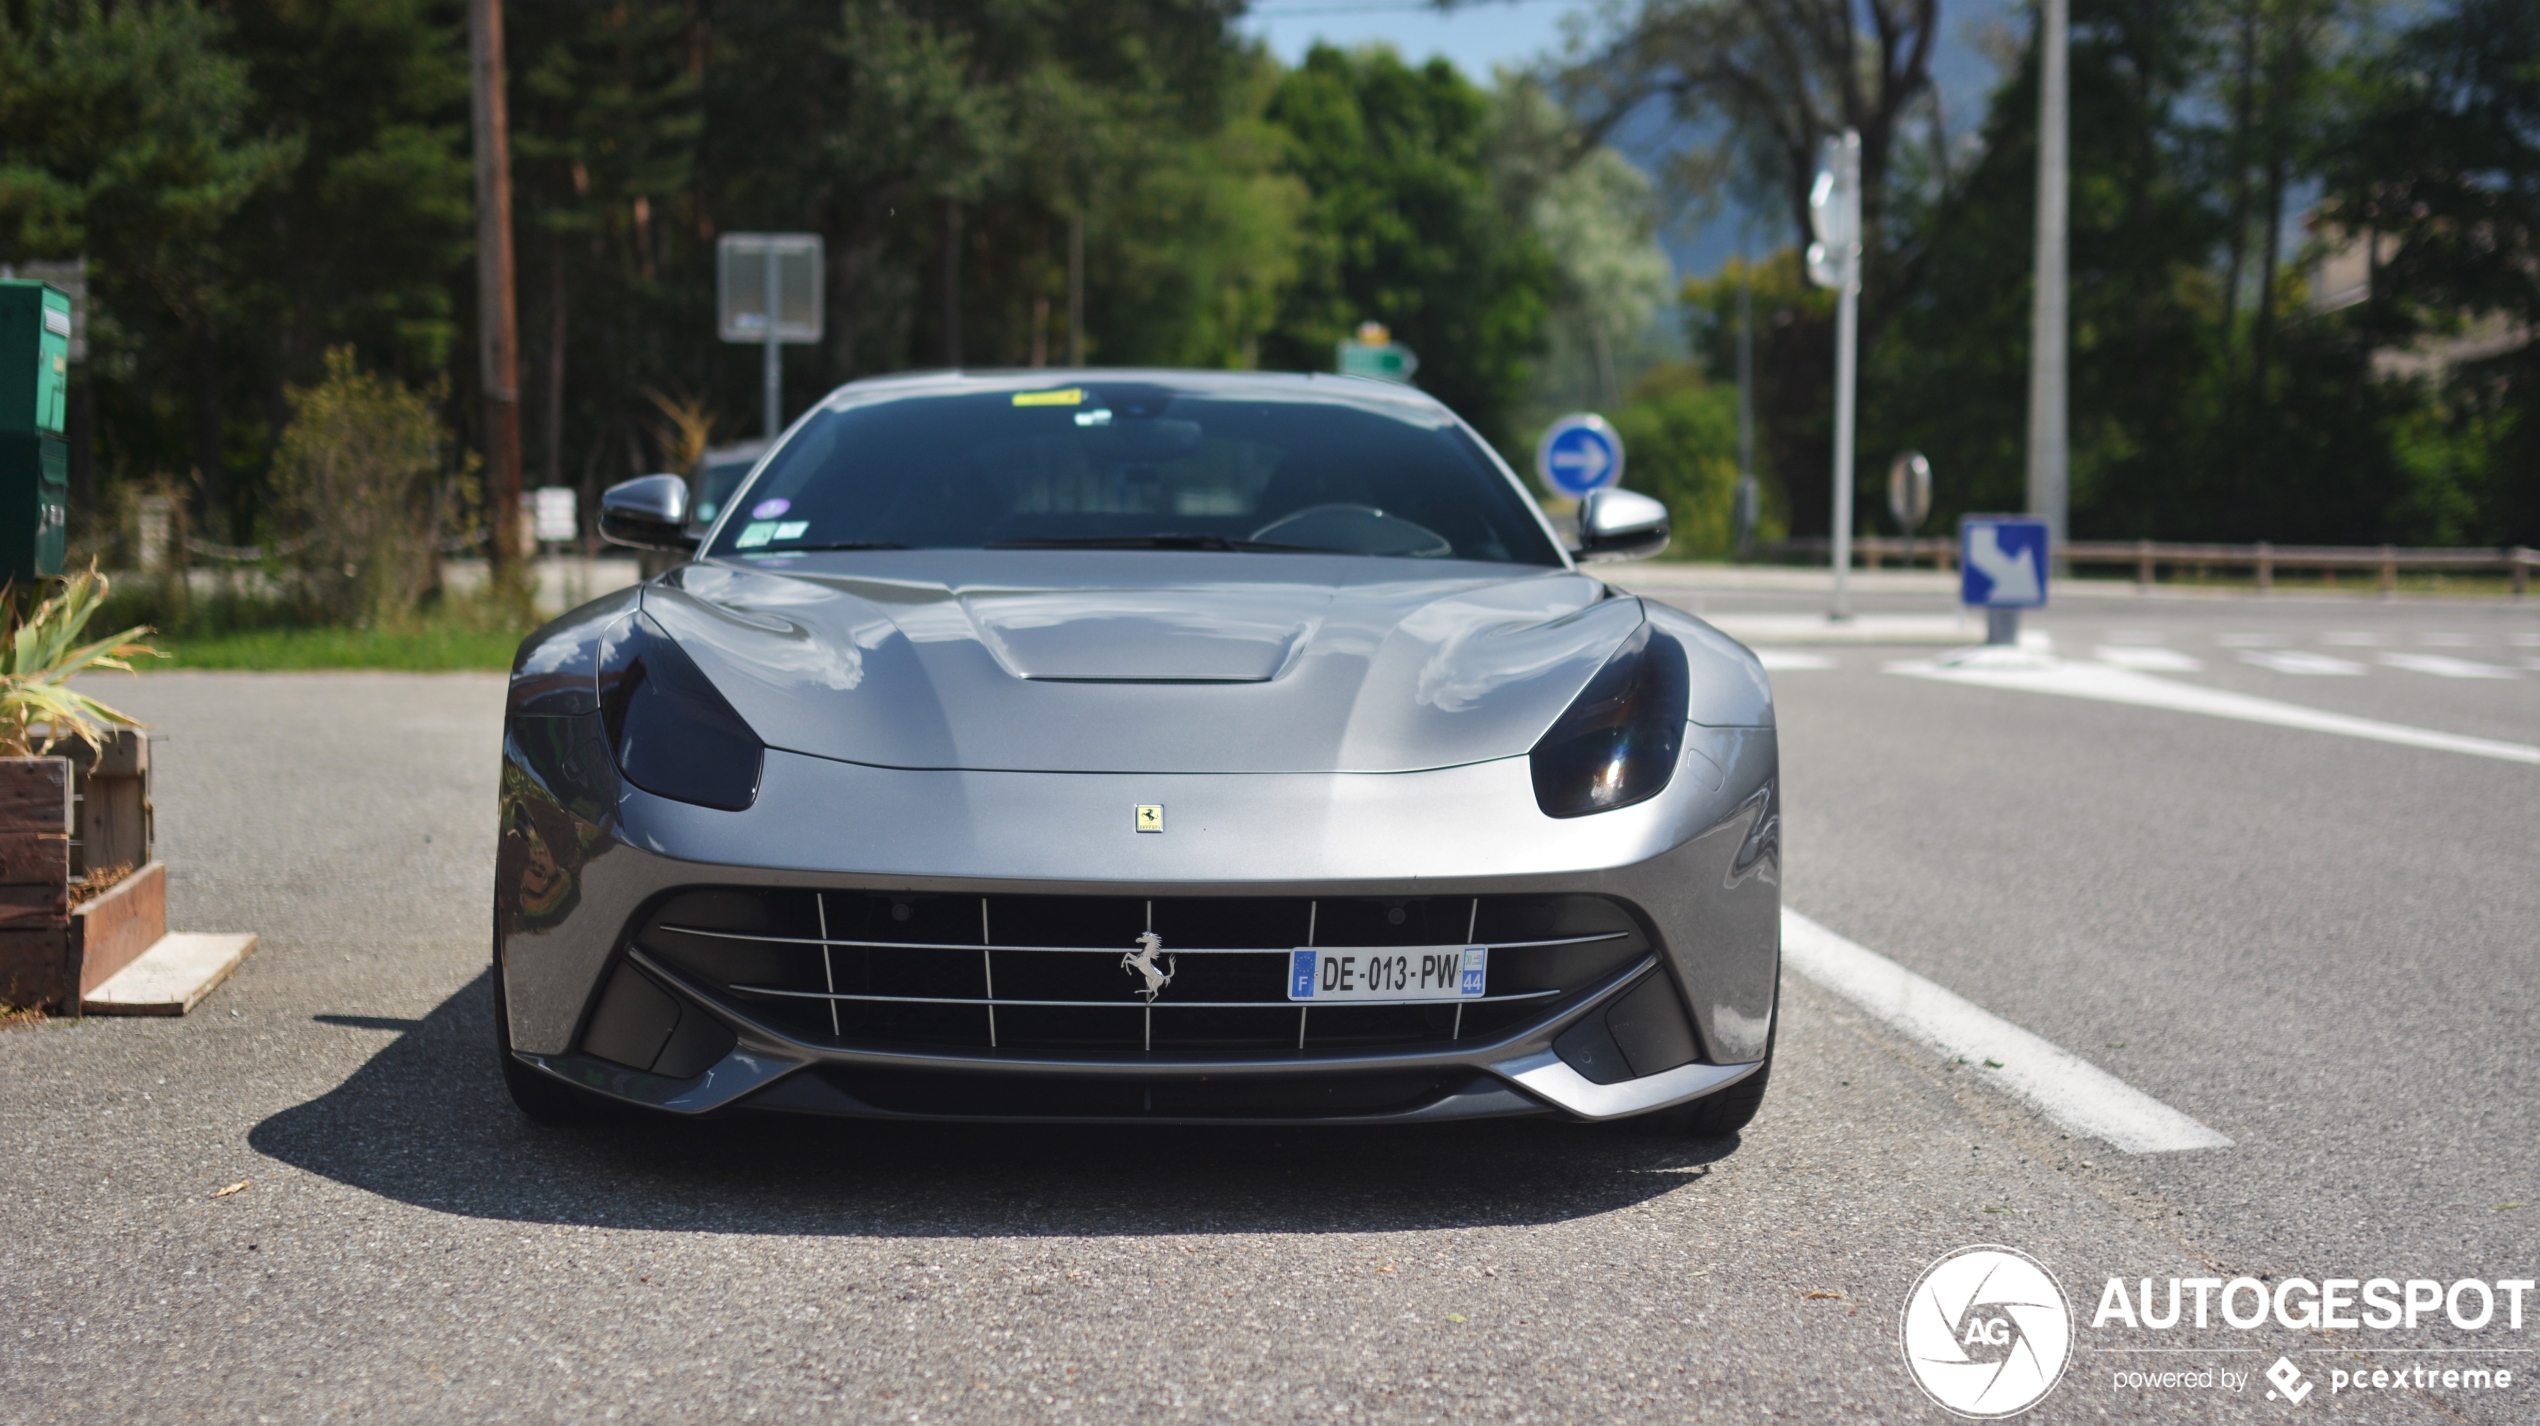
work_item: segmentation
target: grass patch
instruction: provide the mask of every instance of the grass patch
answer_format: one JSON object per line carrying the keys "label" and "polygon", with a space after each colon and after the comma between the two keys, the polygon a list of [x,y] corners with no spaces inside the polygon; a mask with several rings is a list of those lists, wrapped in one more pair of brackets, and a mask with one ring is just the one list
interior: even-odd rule
{"label": "grass patch", "polygon": [[182,669],[283,671],[296,670],[507,671],[526,630],[419,624],[405,627],[367,629],[278,627],[154,635],[150,641],[171,655],[170,659],[134,659],[135,670],[144,672]]}

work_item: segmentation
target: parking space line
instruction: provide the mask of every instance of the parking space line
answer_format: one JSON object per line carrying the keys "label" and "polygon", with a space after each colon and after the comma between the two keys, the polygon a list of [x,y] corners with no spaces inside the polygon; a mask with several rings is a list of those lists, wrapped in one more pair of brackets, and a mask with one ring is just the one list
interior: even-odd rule
{"label": "parking space line", "polygon": [[2095,647],[2093,655],[2098,661],[2115,666],[2149,672],[2200,672],[2204,666],[2202,661],[2190,655],[2164,647],[2145,645],[2108,644]]}
{"label": "parking space line", "polygon": [[1768,671],[1829,669],[1836,666],[1835,660],[1824,655],[1802,651],[1770,647],[1757,647],[1752,650],[1761,665]]}
{"label": "parking space line", "polygon": [[2246,650],[2239,655],[2240,661],[2285,674],[2299,676],[2361,676],[2367,672],[2365,666],[2348,660],[2302,650]]}
{"label": "parking space line", "polygon": [[2518,671],[2507,667],[2444,655],[2418,654],[2389,652],[2379,655],[2379,662],[2387,666],[2449,678],[2511,679],[2519,677]]}
{"label": "parking space line", "polygon": [[2130,1155],[2231,1147],[2234,1141],[2048,1041],[1986,1011],[1941,986],[1785,907],[1781,913],[1785,963],[1904,1033],[1957,1058],[2069,1131],[2097,1138]]}
{"label": "parking space line", "polygon": [[1922,659],[1886,664],[1887,671],[1915,677],[2160,708],[2523,763],[2540,765],[2540,746],[2449,733],[2335,713],[2209,687],[2182,683],[2130,670],[2076,662],[2054,662],[2026,668],[1949,666]]}

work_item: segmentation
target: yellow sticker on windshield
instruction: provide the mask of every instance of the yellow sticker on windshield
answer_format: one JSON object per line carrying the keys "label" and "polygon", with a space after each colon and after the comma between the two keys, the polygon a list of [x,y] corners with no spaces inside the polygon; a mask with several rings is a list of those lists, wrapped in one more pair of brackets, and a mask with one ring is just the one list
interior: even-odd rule
{"label": "yellow sticker on windshield", "polygon": [[1072,388],[1052,391],[1014,393],[1011,404],[1016,407],[1072,407],[1082,403],[1085,395],[1081,389]]}

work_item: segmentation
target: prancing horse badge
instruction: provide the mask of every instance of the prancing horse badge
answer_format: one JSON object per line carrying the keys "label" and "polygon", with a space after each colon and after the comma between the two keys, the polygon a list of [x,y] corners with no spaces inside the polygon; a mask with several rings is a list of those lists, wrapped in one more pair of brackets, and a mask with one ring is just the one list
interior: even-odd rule
{"label": "prancing horse badge", "polygon": [[1135,830],[1140,833],[1161,833],[1164,829],[1164,807],[1159,804],[1137,804],[1135,810]]}

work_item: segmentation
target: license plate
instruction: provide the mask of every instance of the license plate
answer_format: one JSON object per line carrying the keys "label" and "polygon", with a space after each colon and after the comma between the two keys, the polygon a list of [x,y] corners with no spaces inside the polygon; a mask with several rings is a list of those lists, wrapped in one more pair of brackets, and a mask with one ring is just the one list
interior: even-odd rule
{"label": "license plate", "polygon": [[1427,946],[1378,948],[1296,948],[1292,953],[1288,998],[1293,1002],[1408,1003],[1476,999],[1486,994],[1487,946]]}

